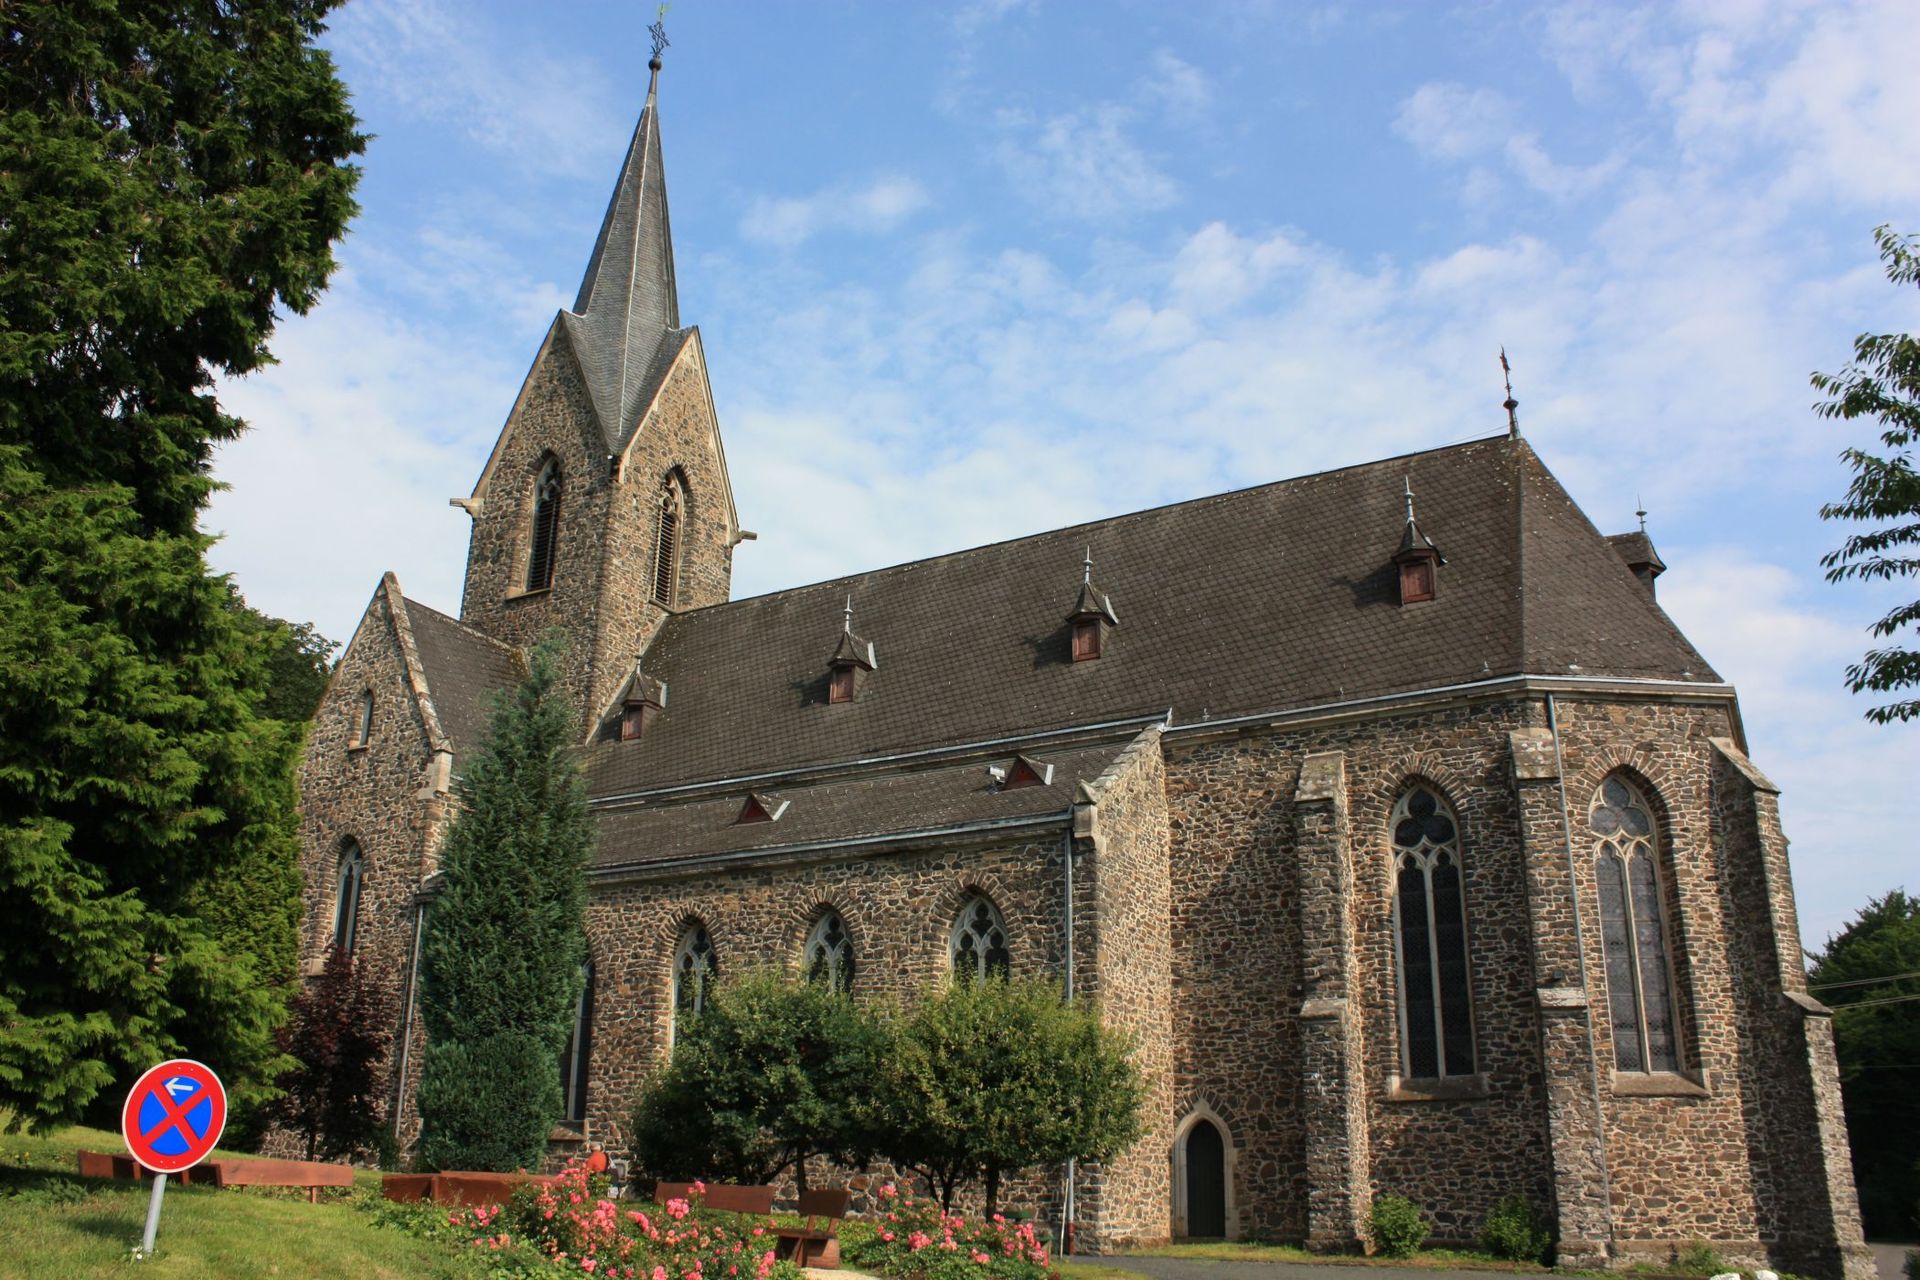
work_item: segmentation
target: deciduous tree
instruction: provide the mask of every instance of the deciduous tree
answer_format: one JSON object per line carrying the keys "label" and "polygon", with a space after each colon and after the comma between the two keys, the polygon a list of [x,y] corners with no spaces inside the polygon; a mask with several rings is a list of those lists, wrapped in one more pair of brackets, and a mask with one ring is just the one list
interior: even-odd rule
{"label": "deciduous tree", "polygon": [[381,1095],[393,1021],[393,999],[386,985],[367,975],[345,948],[331,951],[321,975],[292,999],[291,1021],[280,1030],[279,1045],[296,1065],[277,1082],[284,1093],[275,1110],[282,1125],[303,1139],[307,1160],[350,1158],[379,1148],[384,1120]]}
{"label": "deciduous tree", "polygon": [[[1920,340],[1907,333],[1865,333],[1855,339],[1853,362],[1838,374],[1814,373],[1811,383],[1828,397],[1815,407],[1820,416],[1844,420],[1867,419],[1881,424],[1879,451],[1850,446],[1841,455],[1855,473],[1844,500],[1822,507],[1824,519],[1862,522],[1873,527],[1847,537],[1841,547],[1822,558],[1830,582],[1852,579],[1875,581],[1920,578],[1920,470],[1915,466],[1914,447],[1920,440]],[[1920,686],[1920,648],[1893,643],[1867,651],[1862,661],[1846,668],[1847,685],[1854,693],[1897,694]],[[1885,224],[1874,232],[1888,279],[1896,285],[1920,285],[1920,238],[1898,236]],[[1892,641],[1920,630],[1920,599],[1899,604],[1871,626],[1873,636]],[[1920,717],[1920,696],[1899,696],[1865,711],[1868,719],[1885,724]]]}

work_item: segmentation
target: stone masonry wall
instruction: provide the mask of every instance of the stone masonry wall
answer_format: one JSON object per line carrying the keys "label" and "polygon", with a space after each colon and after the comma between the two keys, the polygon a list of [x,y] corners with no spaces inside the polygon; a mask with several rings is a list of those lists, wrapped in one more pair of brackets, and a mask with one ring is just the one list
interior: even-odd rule
{"label": "stone masonry wall", "polygon": [[1080,866],[1095,892],[1083,929],[1095,940],[1093,969],[1078,981],[1079,992],[1097,1001],[1104,1020],[1135,1037],[1134,1059],[1145,1086],[1141,1138],[1127,1151],[1103,1165],[1082,1165],[1075,1180],[1081,1247],[1094,1253],[1165,1243],[1170,1234],[1170,1150],[1173,1138],[1171,961],[1169,851],[1163,761],[1158,726],[1144,731],[1090,787],[1095,803],[1079,807],[1076,824],[1092,847]]}
{"label": "stone masonry wall", "polygon": [[683,487],[684,497],[673,610],[679,612],[725,602],[729,598],[732,550],[727,474],[716,444],[717,428],[707,396],[703,358],[697,338],[690,340],[666,378],[653,410],[643,421],[627,451],[608,507],[595,640],[595,673],[589,696],[590,711],[598,714],[617,694],[665,614],[651,597],[657,553],[656,519],[662,487],[670,481]]}
{"label": "stone masonry wall", "polygon": [[[394,618],[398,587],[389,574],[338,662],[315,716],[299,771],[301,859],[303,894],[300,945],[303,972],[315,973],[332,944],[340,854],[349,838],[360,846],[364,861],[355,950],[356,960],[381,979],[395,997],[396,1021],[411,956],[414,896],[424,873],[426,850],[435,847],[448,813],[444,782],[437,778],[427,730],[411,687]],[[357,744],[363,693],[370,688],[374,694],[372,734],[366,746]],[[399,1054],[397,1044],[386,1063],[392,1081]]]}

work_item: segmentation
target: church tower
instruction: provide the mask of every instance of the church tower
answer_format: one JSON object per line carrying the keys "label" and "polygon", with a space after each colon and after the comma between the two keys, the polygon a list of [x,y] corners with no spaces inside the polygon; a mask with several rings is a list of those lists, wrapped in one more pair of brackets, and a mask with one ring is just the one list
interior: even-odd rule
{"label": "church tower", "polygon": [[583,735],[611,725],[638,658],[668,614],[724,602],[729,597],[732,549],[746,536],[739,528],[698,329],[681,326],[660,138],[657,51],[644,104],[573,307],[557,312],[471,496],[455,500],[473,519],[461,621],[510,646],[529,647],[555,628],[567,634],[565,666],[579,706]]}

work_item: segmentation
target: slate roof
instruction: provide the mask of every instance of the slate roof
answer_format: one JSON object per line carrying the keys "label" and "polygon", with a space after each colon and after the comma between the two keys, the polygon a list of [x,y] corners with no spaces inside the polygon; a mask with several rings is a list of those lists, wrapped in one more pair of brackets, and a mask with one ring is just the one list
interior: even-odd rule
{"label": "slate roof", "polygon": [[988,764],[1012,765],[1013,751],[915,770],[859,774],[778,789],[777,802],[787,803],[778,821],[736,822],[750,790],[745,786],[684,801],[657,802],[605,810],[600,814],[595,860],[597,866],[634,865],[670,858],[722,855],[819,842],[839,842],[974,823],[1052,815],[1064,820],[1078,782],[1095,780],[1131,739],[1110,739],[1099,745],[1078,744],[1069,749],[1029,749],[1029,758],[1054,767],[1051,783],[997,791],[987,770]]}
{"label": "slate roof", "polygon": [[516,685],[524,677],[524,665],[519,652],[415,600],[404,601],[411,630],[437,716],[454,749],[456,759],[477,748],[486,733],[493,692]]}
{"label": "slate roof", "polygon": [[[589,789],[602,798],[694,781],[742,776],[1172,711],[1178,723],[1436,687],[1518,673],[1719,681],[1527,445],[1505,435],[1121,516],[681,614],[667,620],[644,658],[648,673],[670,684],[671,706],[638,742],[599,742],[588,754]],[[1402,535],[1404,478],[1420,490],[1423,530],[1448,550],[1433,601],[1401,608],[1392,557]],[[1097,660],[1073,664],[1065,615],[1079,592],[1084,547],[1101,563],[1102,590],[1125,621]],[[882,656],[854,704],[827,704],[828,661],[842,635],[842,603],[850,591],[860,603],[861,629]]]}
{"label": "slate roof", "polygon": [[659,126],[656,70],[573,308],[560,314],[584,369],[589,391],[610,453],[620,453],[689,331],[680,326],[670,226]]}

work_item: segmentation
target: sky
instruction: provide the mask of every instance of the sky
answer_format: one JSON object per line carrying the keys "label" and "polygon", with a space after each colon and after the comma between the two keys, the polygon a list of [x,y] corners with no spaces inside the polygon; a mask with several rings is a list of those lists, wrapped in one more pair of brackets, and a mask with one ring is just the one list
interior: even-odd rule
{"label": "sky", "polygon": [[[1177,500],[1492,434],[1505,428],[1498,351],[1509,352],[1523,433],[1604,533],[1646,525],[1668,566],[1658,599],[1739,694],[1752,756],[1782,788],[1806,943],[1816,947],[1874,895],[1920,882],[1903,796],[1920,762],[1920,726],[1870,726],[1842,674],[1870,643],[1867,626],[1916,585],[1827,585],[1818,561],[1845,533],[1818,515],[1849,481],[1838,451],[1875,442],[1870,426],[1819,419],[1808,374],[1843,367],[1858,332],[1920,329],[1920,292],[1887,283],[1870,235],[1879,223],[1920,232],[1920,29],[1910,2],[1398,3],[752,3],[682,0],[669,11],[660,111],[683,320],[700,325],[742,523],[759,535],[736,554],[736,598]],[[372,141],[335,281],[317,308],[281,321],[272,368],[221,388],[252,431],[218,456],[212,558],[259,608],[347,640],[386,569],[414,599],[457,614],[469,519],[446,500],[469,493],[556,308],[571,304],[645,91],[651,4],[349,0],[325,37]]]}

